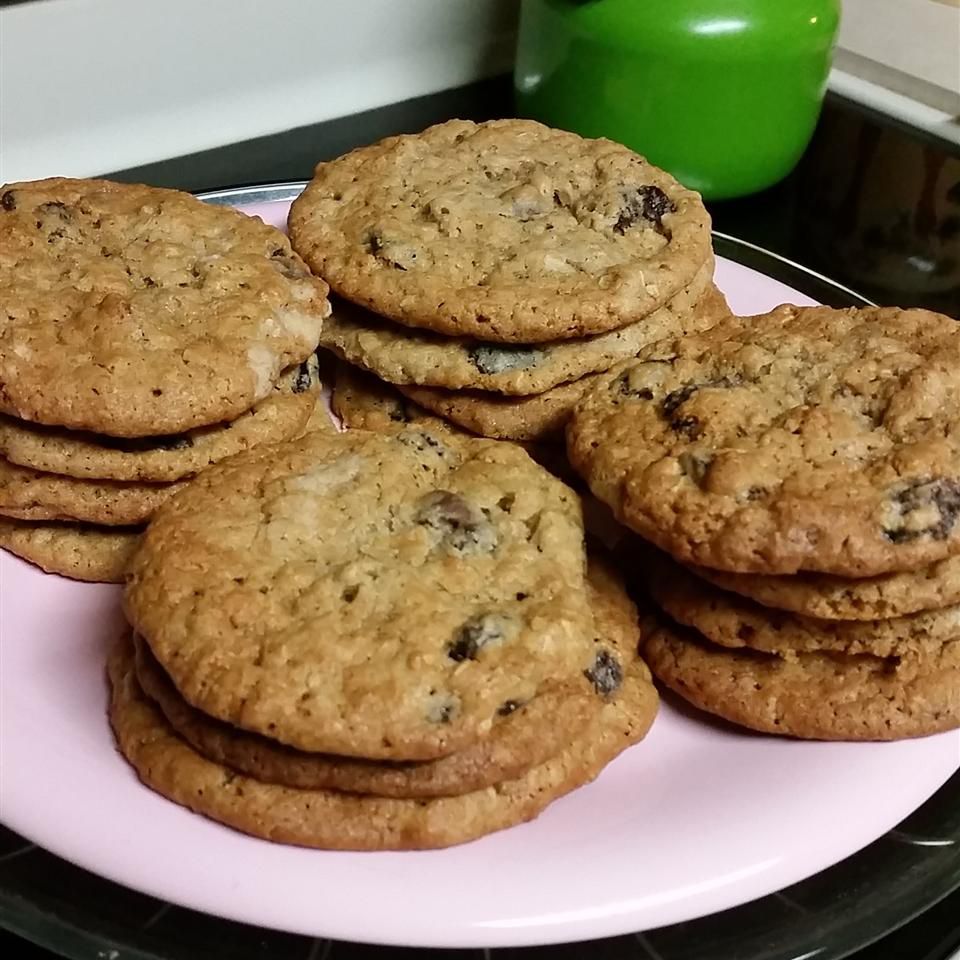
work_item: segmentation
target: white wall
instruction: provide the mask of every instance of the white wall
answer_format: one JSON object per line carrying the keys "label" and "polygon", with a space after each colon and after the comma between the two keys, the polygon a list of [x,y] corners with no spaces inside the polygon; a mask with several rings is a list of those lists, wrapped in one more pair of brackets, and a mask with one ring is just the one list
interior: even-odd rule
{"label": "white wall", "polygon": [[843,15],[835,60],[830,82],[831,89],[905,123],[960,146],[960,0],[843,0]]}
{"label": "white wall", "polygon": [[838,66],[848,66],[869,79],[946,112],[960,113],[960,8],[955,0],[844,0],[839,46]]}
{"label": "white wall", "polygon": [[339,116],[455,86],[509,69],[513,54],[516,7],[514,0],[40,0],[0,9],[0,182],[59,174],[83,176],[157,160]]}

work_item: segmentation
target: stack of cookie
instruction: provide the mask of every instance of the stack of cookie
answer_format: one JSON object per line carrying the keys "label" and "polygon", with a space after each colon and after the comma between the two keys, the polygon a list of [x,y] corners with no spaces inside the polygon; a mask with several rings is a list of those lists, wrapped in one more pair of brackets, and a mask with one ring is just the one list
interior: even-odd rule
{"label": "stack of cookie", "polygon": [[521,119],[478,124],[454,120],[412,136],[395,137],[317,166],[312,182],[292,206],[288,227],[294,248],[338,295],[321,342],[345,360],[396,386],[417,404],[476,435],[536,443],[560,443],[570,409],[600,373],[657,339],[706,329],[730,311],[712,282],[713,266],[709,217],[698,195],[626,148],[605,140],[588,140]]}
{"label": "stack of cookie", "polygon": [[210,468],[156,513],[133,560],[124,606],[134,630],[110,655],[111,719],[120,748],[145,783],[175,801],[236,828],[267,839],[332,849],[414,849],[459,843],[534,817],[555,798],[591,780],[621,751],[644,736],[656,713],[657,697],[647,668],[638,655],[637,613],[613,572],[595,560],[587,573],[577,498],[515,446],[412,428],[390,435],[359,430],[270,446]]}
{"label": "stack of cookie", "polygon": [[643,647],[654,674],[701,709],[754,729],[817,739],[894,739],[924,735],[960,726],[960,323],[922,310],[781,307],[766,316],[729,320],[700,336],[663,341],[605,377],[575,410],[568,433],[570,461],[624,524],[684,566],[660,554],[643,562],[653,600],[669,617],[648,623]]}
{"label": "stack of cookie", "polygon": [[219,459],[263,443],[301,435],[317,406],[320,384],[313,355],[328,306],[325,283],[311,276],[280,231],[231,210],[207,205],[179,192],[98,181],[55,179],[0,187],[0,497],[0,545],[50,571],[86,580],[120,581],[144,521],[190,477]]}

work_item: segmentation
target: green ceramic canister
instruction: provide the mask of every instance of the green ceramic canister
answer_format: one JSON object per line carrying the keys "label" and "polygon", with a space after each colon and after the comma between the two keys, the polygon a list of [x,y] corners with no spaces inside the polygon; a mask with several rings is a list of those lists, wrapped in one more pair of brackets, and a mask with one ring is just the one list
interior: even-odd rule
{"label": "green ceramic canister", "polygon": [[839,0],[523,0],[514,78],[519,113],[591,137],[605,136],[626,144],[712,200],[740,196],[769,187],[790,172],[808,144],[820,112],[839,21]]}

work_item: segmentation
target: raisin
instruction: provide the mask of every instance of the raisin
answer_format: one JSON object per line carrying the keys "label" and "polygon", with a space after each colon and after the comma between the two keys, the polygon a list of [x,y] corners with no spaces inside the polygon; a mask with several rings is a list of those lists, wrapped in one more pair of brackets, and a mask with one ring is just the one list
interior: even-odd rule
{"label": "raisin", "polygon": [[643,199],[643,217],[656,223],[659,229],[662,225],[662,219],[666,214],[676,212],[676,207],[663,190],[655,186],[649,186],[639,189]]}
{"label": "raisin", "polygon": [[430,493],[423,497],[417,515],[418,522],[436,526],[443,525],[453,527],[467,526],[476,520],[476,513],[463,497],[448,491],[438,490]]}
{"label": "raisin", "polygon": [[13,211],[17,209],[17,203],[14,191],[10,190],[6,190],[0,197],[0,205],[4,211]]}
{"label": "raisin", "polygon": [[668,394],[661,403],[661,414],[668,419],[671,429],[677,432],[686,434],[692,438],[698,436],[701,431],[701,425],[699,419],[694,416],[676,416],[676,410],[700,389],[698,385],[688,385]]}
{"label": "raisin", "polygon": [[542,362],[545,356],[545,350],[531,347],[522,347],[512,348],[483,344],[469,348],[467,352],[471,363],[483,374],[497,374],[508,371],[529,369]]}
{"label": "raisin", "polygon": [[676,206],[660,188],[653,185],[644,185],[624,196],[624,204],[613,227],[614,232],[622,235],[641,219],[654,225],[658,232],[663,233],[662,217],[669,213],[675,212]]}
{"label": "raisin", "polygon": [[506,633],[506,621],[504,617],[494,614],[480,614],[465,622],[457,635],[447,648],[448,657],[457,662],[468,660],[476,660],[480,651],[491,644],[502,642]]}
{"label": "raisin", "polygon": [[304,361],[300,366],[291,389],[295,394],[299,394],[308,390],[312,383],[312,375],[308,361]]}
{"label": "raisin", "polygon": [[602,696],[608,696],[617,690],[622,683],[623,675],[622,668],[615,656],[606,650],[601,650],[597,655],[591,667],[583,673],[593,685],[596,692]]}
{"label": "raisin", "polygon": [[679,417],[674,416],[678,409],[698,391],[705,388],[729,388],[738,386],[741,381],[735,377],[724,377],[717,380],[694,384],[688,384],[669,393],[661,403],[660,411],[662,416],[670,421],[670,427],[678,432],[686,433],[691,436],[697,436],[701,432],[699,419],[693,416]]}
{"label": "raisin", "polygon": [[[946,540],[952,532],[960,515],[960,480],[950,479],[918,480],[891,496],[892,502],[896,508],[902,525],[884,531],[887,539],[894,543],[909,542],[927,535],[935,540]],[[910,523],[916,513],[932,510],[936,515],[936,521],[920,527]]]}
{"label": "raisin", "polygon": [[677,409],[699,389],[699,385],[695,384],[690,384],[670,392],[664,399],[661,404],[661,414],[666,418],[670,418]]}
{"label": "raisin", "polygon": [[691,439],[695,439],[701,435],[702,431],[702,427],[700,419],[694,416],[688,416],[671,419],[670,425],[673,430],[679,433],[683,433]]}
{"label": "raisin", "polygon": [[488,518],[462,497],[449,491],[438,490],[421,497],[415,515],[415,521],[438,534],[440,544],[450,550],[463,555],[491,552],[497,543],[496,533]]}

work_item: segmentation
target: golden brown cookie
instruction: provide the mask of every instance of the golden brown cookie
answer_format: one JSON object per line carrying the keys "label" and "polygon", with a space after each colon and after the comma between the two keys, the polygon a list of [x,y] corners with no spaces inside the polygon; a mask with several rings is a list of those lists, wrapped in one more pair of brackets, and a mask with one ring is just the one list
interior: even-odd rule
{"label": "golden brown cookie", "polygon": [[55,179],[0,186],[0,411],[25,420],[124,437],[166,435],[235,418],[269,394],[282,369],[307,359],[317,346],[323,317],[329,312],[325,283],[311,275],[279,230],[227,207],[207,204],[178,191],[104,181]]}
{"label": "golden brown cookie", "polygon": [[711,255],[710,219],[699,196],[627,148],[607,140],[589,140],[526,120],[497,120],[479,124],[454,119],[416,134],[389,138],[317,166],[312,181],[290,209],[289,232],[296,251],[343,297],[406,325],[487,341],[532,343],[580,337],[622,327],[651,313],[687,287]]}
{"label": "golden brown cookie", "polygon": [[411,763],[392,763],[301,752],[210,718],[185,703],[141,639],[135,638],[137,677],[143,691],[155,701],[174,730],[203,756],[261,781],[306,789],[332,789],[356,793],[409,798],[462,795],[518,776],[558,754],[589,724],[605,702],[618,694],[624,666],[636,656],[639,634],[637,612],[614,572],[603,562],[592,558],[589,568],[590,594],[595,616],[595,649],[605,652],[605,670],[545,689],[526,703],[512,707],[496,720],[488,738],[440,760]]}
{"label": "golden brown cookie", "polygon": [[449,756],[432,761],[390,762],[301,751],[214,719],[191,707],[180,695],[142,640],[136,637],[137,679],[143,691],[159,708],[174,731],[204,757],[260,781],[302,789],[325,789],[387,797],[410,798],[461,795],[519,775],[556,754],[591,718],[595,704],[587,696],[574,694],[567,688],[548,688],[495,723],[489,737]]}
{"label": "golden brown cookie", "polygon": [[0,547],[38,566],[45,571],[84,581],[122,583],[132,556],[139,542],[141,528],[100,527],[86,524],[46,523],[0,519]]}
{"label": "golden brown cookie", "polygon": [[[392,385],[379,380],[366,372],[340,361],[337,368],[332,396],[332,406],[345,428],[362,429],[384,432],[396,432],[414,425],[436,431],[470,435],[452,422],[428,412],[406,398]],[[538,463],[568,485],[583,486],[570,467],[563,446],[549,442],[545,443],[527,443],[520,440],[519,445]]]}
{"label": "golden brown cookie", "polygon": [[902,660],[866,655],[847,656],[828,652],[799,653],[789,659],[746,649],[732,650],[712,645],[691,631],[661,623],[644,627],[644,654],[655,676],[695,706],[737,724],[768,733],[823,740],[894,740],[928,735],[960,726],[960,637],[944,643],[936,657]]}
{"label": "golden brown cookie", "polygon": [[427,412],[405,398],[392,385],[385,383],[369,373],[342,361],[337,361],[331,397],[332,409],[345,428],[365,429],[380,432],[395,432],[413,425],[435,429],[459,432],[457,428],[443,419]]}
{"label": "golden brown cookie", "polygon": [[644,737],[655,717],[658,700],[647,668],[637,655],[625,667],[621,691],[597,713],[560,754],[519,777],[460,796],[431,799],[401,799],[355,795],[327,790],[304,790],[263,783],[206,759],[180,739],[136,682],[132,647],[126,638],[112,649],[108,667],[111,684],[110,719],[121,751],[145,784],[176,803],[249,834],[273,841],[327,849],[354,850],[400,850],[438,848],[465,842],[534,818],[555,799],[594,779],[611,760]]}
{"label": "golden brown cookie", "polygon": [[415,403],[465,429],[482,436],[499,439],[541,443],[555,443],[562,439],[564,428],[576,404],[602,374],[593,374],[579,380],[557,386],[540,394],[524,397],[515,397],[478,391],[461,390],[455,391],[432,387],[398,386],[398,390]]}
{"label": "golden brown cookie", "polygon": [[129,481],[172,481],[195,474],[215,462],[258,445],[295,438],[305,430],[320,397],[320,384],[315,356],[285,371],[268,396],[233,421],[193,429],[176,435],[144,438],[116,438],[30,423],[0,414],[0,453],[13,463],[43,471],[84,479],[109,479]]}
{"label": "golden brown cookie", "polygon": [[204,471],[155,514],[135,559],[125,599],[126,613],[187,701],[212,716],[303,750],[377,759],[423,760],[444,756],[486,737],[504,705],[526,702],[547,684],[576,676],[592,662],[593,622],[586,592],[582,522],[577,496],[513,445],[411,429],[394,435],[355,430],[260,448]]}
{"label": "golden brown cookie", "polygon": [[702,335],[661,342],[628,363],[601,376],[576,409],[568,433],[568,449],[573,465],[626,525],[684,562],[740,573],[792,574],[802,569],[857,578],[915,569],[960,553],[960,323],[924,310],[806,308],[783,306],[764,316],[730,319]]}
{"label": "golden brown cookie", "polygon": [[914,571],[905,571],[858,579],[836,577],[825,574],[802,573],[792,576],[729,573],[702,567],[690,568],[702,579],[764,605],[822,619],[839,620],[877,620],[908,615],[925,610],[934,610],[960,603],[960,554]]}
{"label": "golden brown cookie", "polygon": [[56,521],[76,521],[111,526],[126,526],[144,523],[163,502],[184,486],[183,482],[167,484],[157,484],[103,480],[83,480],[46,473],[15,465],[0,458],[0,516],[23,520]]}
{"label": "golden brown cookie", "polygon": [[347,301],[336,299],[331,315],[325,322],[320,342],[350,363],[361,367],[390,383],[440,387],[450,390],[469,389],[518,396],[537,394],[556,386],[608,368],[622,360],[636,355],[642,348],[665,337],[703,331],[731,313],[723,295],[712,283],[713,262],[711,257],[692,286],[648,316],[617,330],[585,338],[532,345],[487,343],[477,340],[449,337],[401,327]]}
{"label": "golden brown cookie", "polygon": [[834,651],[852,655],[866,653],[882,657],[909,657],[926,656],[939,650],[946,641],[960,637],[960,605],[889,619],[844,622],[818,619],[767,608],[735,594],[725,592],[698,578],[661,554],[649,565],[648,586],[653,601],[674,620],[696,630],[717,645],[733,648],[744,647],[787,656],[794,652]]}

